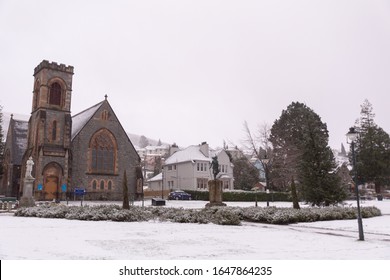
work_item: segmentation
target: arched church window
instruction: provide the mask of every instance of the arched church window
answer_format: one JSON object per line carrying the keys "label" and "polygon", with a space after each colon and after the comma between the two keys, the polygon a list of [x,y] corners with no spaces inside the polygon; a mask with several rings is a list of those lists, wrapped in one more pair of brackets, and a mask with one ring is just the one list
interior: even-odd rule
{"label": "arched church window", "polygon": [[49,103],[49,104],[56,105],[60,106],[61,104],[62,89],[60,84],[56,82],[52,84],[50,88]]}
{"label": "arched church window", "polygon": [[97,181],[95,180],[93,180],[92,185],[92,189],[95,190],[97,189]]}
{"label": "arched church window", "polygon": [[103,190],[104,190],[105,183],[104,180],[101,180],[100,183],[100,189]]}
{"label": "arched church window", "polygon": [[116,150],[117,145],[116,144],[115,139],[111,133],[108,130],[104,129],[94,134],[90,142],[91,158],[90,166],[93,173],[103,173],[108,174],[106,173],[113,174],[115,171],[115,164],[117,151]]}

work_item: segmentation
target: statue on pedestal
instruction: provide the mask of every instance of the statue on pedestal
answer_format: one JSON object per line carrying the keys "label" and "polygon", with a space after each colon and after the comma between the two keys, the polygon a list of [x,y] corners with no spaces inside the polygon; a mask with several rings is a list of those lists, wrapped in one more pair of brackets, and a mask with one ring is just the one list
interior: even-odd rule
{"label": "statue on pedestal", "polygon": [[220,170],[217,156],[213,157],[212,156],[212,161],[210,165],[214,178],[214,180],[210,180],[208,183],[209,189],[209,200],[210,202],[206,204],[206,207],[221,206],[226,206],[226,204],[222,202],[222,182],[221,180],[217,180],[217,176],[220,172]]}
{"label": "statue on pedestal", "polygon": [[214,180],[216,180],[216,178],[219,172],[220,172],[218,160],[217,156],[213,156],[215,157],[212,157],[212,161],[210,165],[210,168],[211,166],[213,172]]}
{"label": "statue on pedestal", "polygon": [[31,156],[30,156],[26,163],[26,171],[25,178],[33,178],[31,173],[32,171],[32,170],[34,163]]}
{"label": "statue on pedestal", "polygon": [[23,194],[20,200],[19,206],[22,207],[30,207],[35,206],[35,202],[33,196],[33,183],[35,179],[36,178],[33,178],[31,173],[33,168],[34,163],[32,157],[30,156],[26,163],[26,172],[23,184]]}

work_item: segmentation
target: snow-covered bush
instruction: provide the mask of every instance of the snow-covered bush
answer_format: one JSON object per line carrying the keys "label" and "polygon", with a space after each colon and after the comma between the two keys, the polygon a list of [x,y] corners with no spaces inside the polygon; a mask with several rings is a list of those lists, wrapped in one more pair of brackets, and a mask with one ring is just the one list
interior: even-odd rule
{"label": "snow-covered bush", "polygon": [[[180,223],[213,223],[221,225],[240,225],[241,221],[247,221],[260,223],[281,224],[286,224],[302,222],[310,222],[330,220],[353,219],[357,218],[357,209],[353,207],[311,207],[299,209],[287,208],[265,207],[214,207],[199,209],[191,209],[159,207],[146,207],[132,206],[129,210],[125,210],[116,205],[83,206],[83,207],[52,204],[47,204],[28,208],[19,208],[15,213],[16,216],[51,218],[60,218],[95,221],[107,220],[129,222],[154,220],[163,221],[168,221]],[[381,215],[380,209],[373,207],[362,207],[362,217],[367,218]]]}

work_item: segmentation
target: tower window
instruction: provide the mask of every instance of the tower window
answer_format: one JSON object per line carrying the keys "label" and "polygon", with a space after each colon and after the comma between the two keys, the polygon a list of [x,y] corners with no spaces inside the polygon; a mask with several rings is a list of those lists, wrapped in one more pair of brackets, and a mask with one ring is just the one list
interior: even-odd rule
{"label": "tower window", "polygon": [[59,83],[56,82],[52,84],[50,88],[49,103],[49,104],[56,105],[60,106],[61,104],[61,99],[62,91],[61,87]]}

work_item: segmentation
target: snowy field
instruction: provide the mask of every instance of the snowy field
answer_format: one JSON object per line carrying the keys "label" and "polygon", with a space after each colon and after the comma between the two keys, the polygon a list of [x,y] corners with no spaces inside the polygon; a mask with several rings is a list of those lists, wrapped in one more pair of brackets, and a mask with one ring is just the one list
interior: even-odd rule
{"label": "snowy field", "polygon": [[[382,201],[364,201],[361,206],[375,206],[382,210],[382,216],[363,220],[365,241],[358,241],[357,220],[332,221],[286,225],[269,225],[244,222],[241,226],[225,226],[210,224],[182,224],[166,222],[141,222],[81,221],[61,219],[51,219],[16,217],[9,213],[0,213],[1,234],[0,259],[5,260],[197,260],[390,260],[390,200]],[[166,207],[203,208],[206,201],[167,201]],[[228,206],[252,207],[254,203],[239,203],[227,202]],[[280,207],[291,207],[291,203],[270,204]],[[146,200],[145,206],[151,205],[151,200]],[[84,205],[90,205],[97,202],[84,202]],[[259,203],[259,207],[264,207],[266,203]],[[81,202],[70,202],[79,206]],[[350,205],[355,205],[351,200]],[[141,205],[140,201],[135,205]]]}

